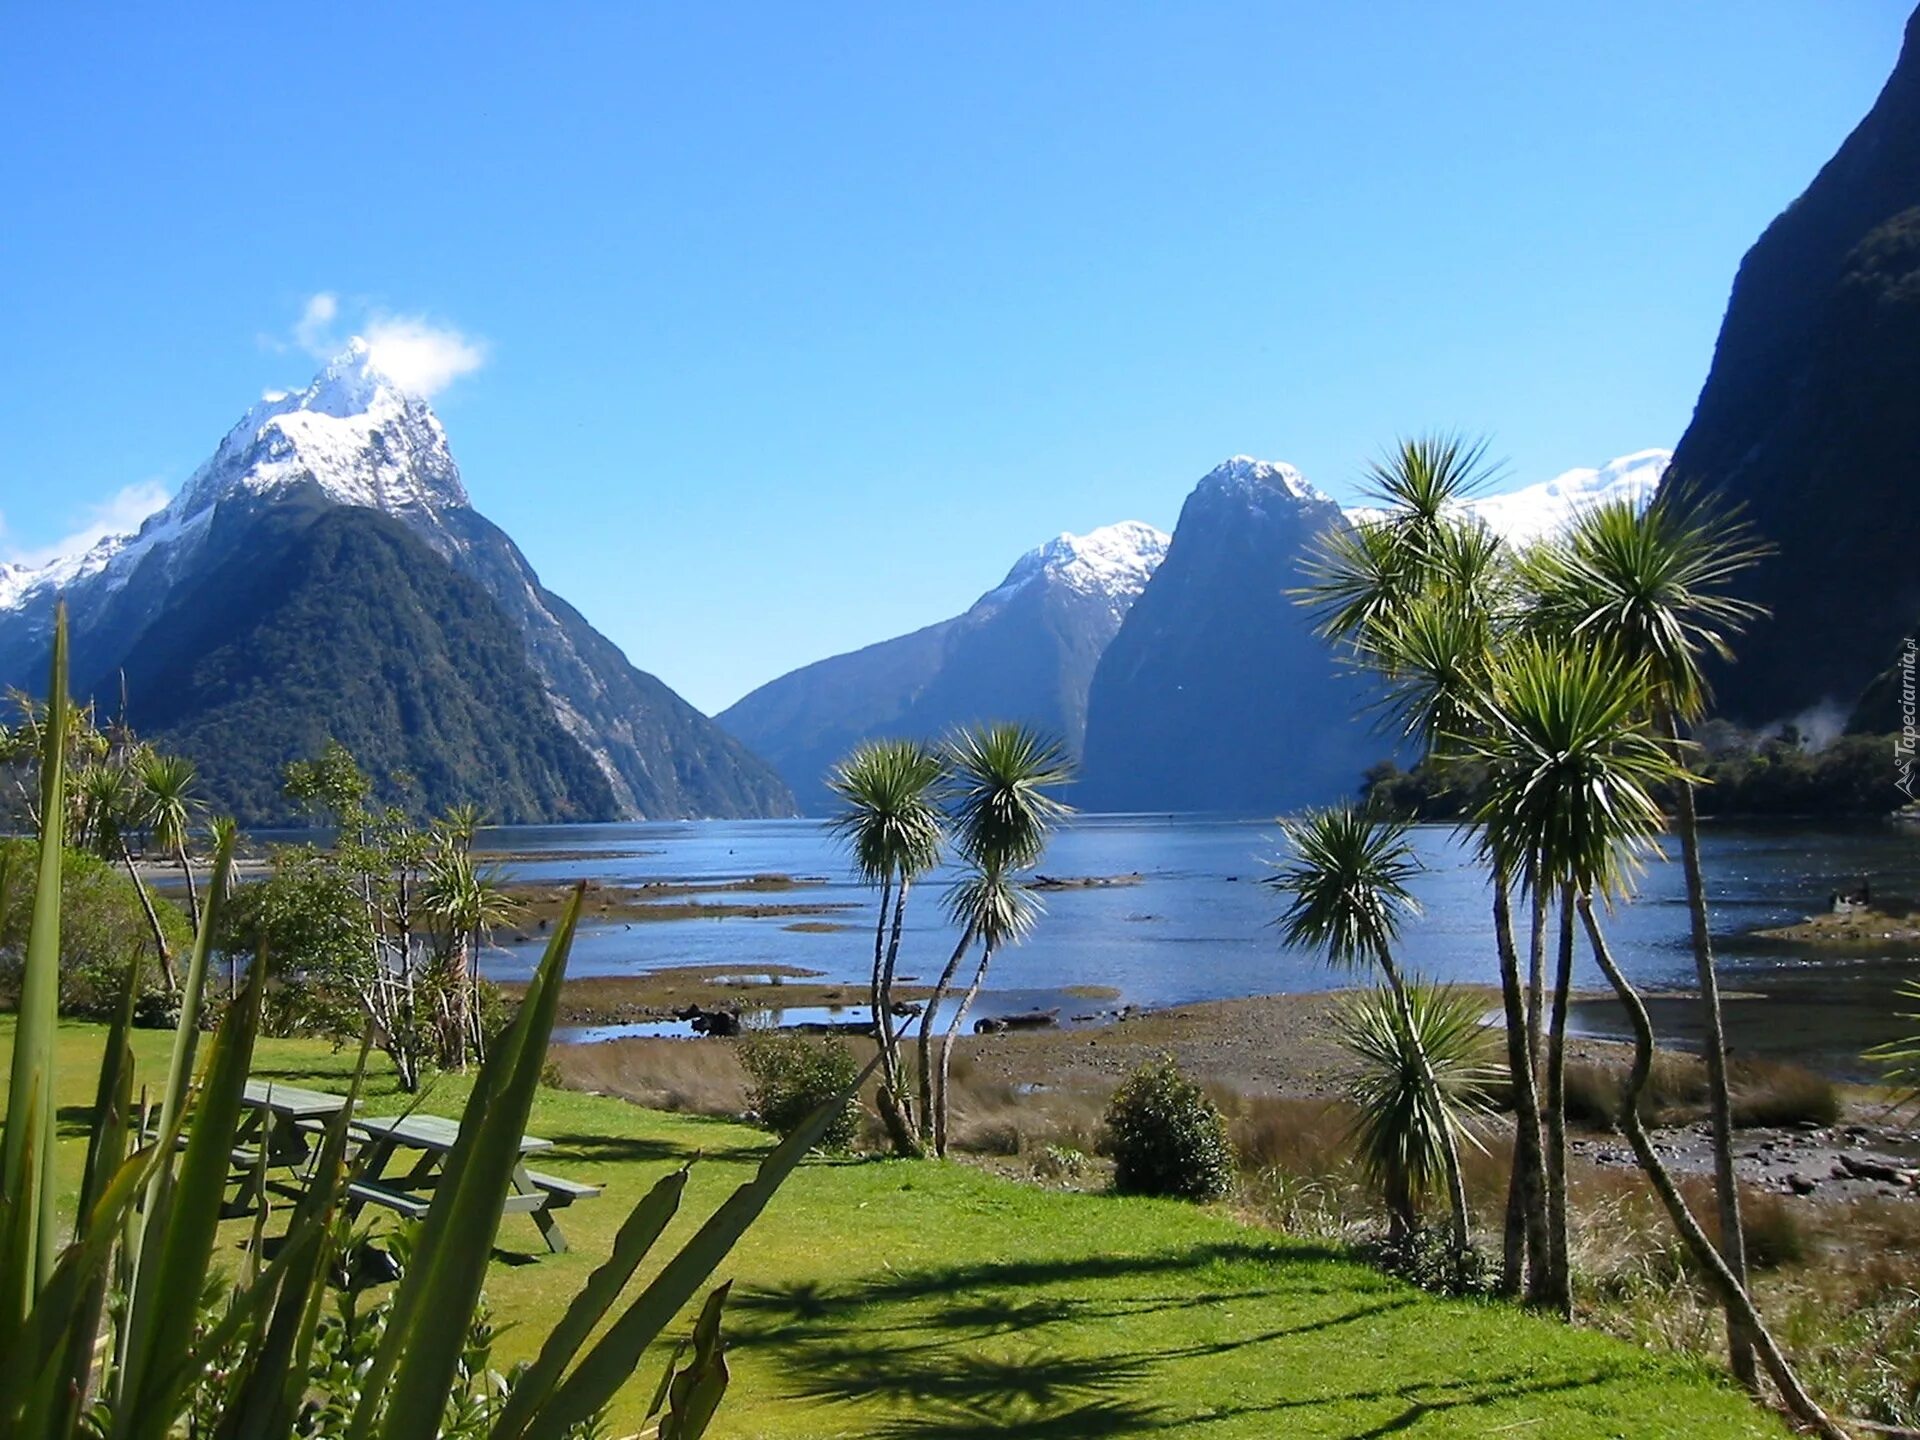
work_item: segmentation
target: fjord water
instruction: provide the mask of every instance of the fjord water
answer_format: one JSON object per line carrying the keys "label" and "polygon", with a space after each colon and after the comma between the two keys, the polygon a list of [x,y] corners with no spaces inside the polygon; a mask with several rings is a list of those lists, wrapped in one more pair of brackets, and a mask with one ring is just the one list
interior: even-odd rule
{"label": "fjord water", "polygon": [[[1267,884],[1282,846],[1276,822],[1127,815],[1078,816],[1058,833],[1040,871],[1051,878],[1138,877],[1138,882],[1049,891],[1044,918],[1029,942],[996,955],[981,1015],[1058,1006],[1063,1020],[1105,1019],[1122,1006],[1156,1007],[1258,994],[1322,990],[1355,980],[1281,944],[1274,922],[1281,899]],[[518,856],[509,871],[519,881],[724,882],[773,873],[822,882],[786,893],[696,896],[704,901],[846,906],[830,915],[706,918],[591,927],[575,945],[573,974],[619,976],[679,965],[717,965],[743,973],[785,964],[858,986],[870,965],[873,893],[855,881],[843,850],[819,821],[786,820],[512,828],[488,832],[486,845]],[[1750,932],[1820,912],[1831,894],[1869,880],[1877,897],[1920,896],[1920,842],[1893,829],[1876,827],[1709,826],[1701,839],[1725,991],[1744,998],[1729,1009],[1735,1049],[1800,1055],[1842,1071],[1859,1071],[1859,1049],[1905,1031],[1895,990],[1911,963],[1888,957],[1830,957],[1751,940]],[[1412,886],[1422,911],[1406,925],[1401,955],[1408,968],[1439,982],[1491,983],[1495,974],[1486,877],[1467,843],[1448,826],[1424,826],[1412,838],[1425,868]],[[1634,898],[1617,906],[1608,923],[1622,965],[1648,992],[1691,992],[1694,973],[1676,845],[1668,860],[1651,859]],[[957,938],[940,911],[949,870],[917,886],[910,905],[901,966],[907,983],[932,979]],[[485,963],[496,979],[529,973],[538,946],[529,943],[498,949]],[[1662,1032],[1684,1042],[1691,1008],[1674,1001],[1655,1001]],[[1580,1006],[1580,1025],[1599,1034],[1618,1030],[1610,1005]],[[1580,945],[1576,981],[1582,988],[1605,988]]]}

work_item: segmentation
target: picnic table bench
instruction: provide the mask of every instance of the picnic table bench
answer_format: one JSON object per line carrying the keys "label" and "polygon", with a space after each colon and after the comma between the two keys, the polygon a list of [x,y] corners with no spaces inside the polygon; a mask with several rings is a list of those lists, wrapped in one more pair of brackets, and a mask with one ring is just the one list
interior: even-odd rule
{"label": "picnic table bench", "polygon": [[[391,1117],[357,1117],[349,1122],[350,1132],[362,1142],[360,1176],[349,1185],[350,1211],[356,1212],[366,1204],[377,1204],[415,1219],[425,1214],[459,1133],[459,1123],[440,1116],[415,1114]],[[553,1147],[551,1140],[522,1135],[502,1213],[531,1215],[551,1253],[566,1251],[566,1238],[552,1212],[601,1193],[601,1187],[530,1170],[525,1157]],[[390,1173],[400,1150],[418,1151],[420,1157],[403,1174]]]}
{"label": "picnic table bench", "polygon": [[[314,1139],[324,1132],[327,1123],[347,1105],[347,1097],[272,1081],[250,1079],[245,1082],[231,1156],[235,1168],[250,1171],[260,1168],[263,1151],[269,1166],[303,1167],[312,1156]],[[157,1116],[150,1119],[146,1138],[157,1138]],[[176,1145],[184,1150],[190,1137],[184,1132],[176,1138]]]}

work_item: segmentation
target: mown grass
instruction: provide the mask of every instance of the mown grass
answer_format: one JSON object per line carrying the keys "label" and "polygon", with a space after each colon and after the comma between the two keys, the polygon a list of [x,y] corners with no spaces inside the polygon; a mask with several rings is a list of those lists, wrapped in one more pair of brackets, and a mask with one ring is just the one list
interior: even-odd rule
{"label": "mown grass", "polygon": [[[1507,1305],[1435,1300],[1348,1258],[1338,1246],[1282,1238],[1191,1205],[1037,1189],[959,1163],[812,1162],[796,1174],[723,1272],[736,1281],[730,1316],[735,1379],[716,1437],[1188,1436],[1424,1436],[1635,1437],[1782,1436],[1782,1427],[1701,1366],[1527,1315]],[[758,1132],[718,1119],[646,1111],[612,1098],[549,1089],[537,1101],[532,1128],[555,1143],[540,1168],[606,1185],[606,1195],[563,1213],[573,1252],[545,1256],[530,1220],[508,1218],[487,1281],[506,1361],[526,1353],[601,1257],[626,1209],[670,1167],[698,1158],[685,1209],[668,1241],[687,1233],[746,1173],[767,1142]],[[101,1032],[69,1024],[61,1028],[60,1103],[63,1164],[77,1176]],[[262,1041],[256,1073],[328,1088],[343,1084],[350,1060],[310,1041]],[[612,1433],[630,1432],[658,1362],[630,1387]],[[427,1096],[426,1109],[454,1114],[466,1087],[448,1076]],[[142,1074],[160,1072],[167,1036],[138,1036]],[[369,1112],[389,1111],[399,1103],[383,1076],[369,1094]],[[0,1059],[11,1044],[11,1021],[0,1022]],[[237,1247],[248,1226],[228,1227]]]}

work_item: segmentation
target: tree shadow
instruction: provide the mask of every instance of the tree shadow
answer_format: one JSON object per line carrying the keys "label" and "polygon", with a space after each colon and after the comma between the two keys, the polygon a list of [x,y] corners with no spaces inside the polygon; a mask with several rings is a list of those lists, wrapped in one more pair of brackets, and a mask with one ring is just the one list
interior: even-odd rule
{"label": "tree shadow", "polygon": [[608,1165],[686,1163],[698,1160],[737,1162],[757,1161],[765,1155],[768,1146],[725,1142],[701,1146],[647,1137],[613,1136],[586,1133],[541,1131],[542,1137],[552,1142],[550,1147],[528,1157],[536,1167],[548,1160]]}
{"label": "tree shadow", "polygon": [[1405,1402],[1404,1408],[1376,1424],[1348,1432],[1342,1440],[1380,1440],[1412,1430],[1431,1417],[1457,1411],[1499,1405],[1527,1397],[1562,1395],[1607,1384],[1623,1375],[1621,1368],[1603,1366],[1590,1371],[1573,1372],[1554,1378],[1541,1378],[1532,1373],[1510,1372],[1468,1379],[1412,1381],[1402,1385],[1324,1393],[1260,1405],[1234,1407],[1182,1422],[1187,1428],[1254,1416],[1276,1416],[1286,1412],[1342,1403]]}
{"label": "tree shadow", "polygon": [[[1300,1376],[1275,1376],[1281,1398],[1190,1410],[1193,1370],[1181,1381],[1174,1368],[1274,1346],[1274,1365],[1297,1363],[1307,1351],[1284,1348],[1290,1340],[1352,1328],[1375,1344],[1370,1325],[1430,1301],[1402,1285],[1349,1267],[1330,1275],[1314,1262],[1348,1258],[1332,1250],[1247,1241],[1192,1246],[1153,1255],[1102,1255],[928,1266],[835,1283],[812,1281],[734,1291],[728,1315],[736,1349],[769,1361],[792,1400],[859,1413],[859,1433],[889,1440],[939,1440],[961,1436],[1108,1437],[1194,1431],[1238,1418],[1265,1416],[1287,1434],[1286,1414],[1364,1405],[1376,1419],[1347,1433],[1347,1440],[1378,1440],[1421,1428],[1430,1417],[1606,1385],[1622,1373],[1618,1368],[1412,1378],[1383,1353],[1378,1362],[1391,1381],[1347,1390],[1299,1390]],[[1225,1330],[1153,1325],[1154,1317],[1205,1309],[1244,1318]],[[1253,1262],[1247,1273],[1221,1275],[1220,1265]]]}
{"label": "tree shadow", "polygon": [[[771,1359],[794,1400],[833,1406],[881,1405],[892,1414],[862,1430],[876,1436],[1122,1436],[1178,1428],[1158,1396],[1163,1367],[1365,1320],[1418,1303],[1418,1297],[1382,1281],[1382,1294],[1352,1303],[1351,1289],[1314,1273],[1314,1262],[1341,1257],[1326,1248],[1281,1246],[1251,1240],[1193,1246],[1161,1254],[1088,1256],[922,1267],[834,1284],[815,1281],[737,1290],[729,1310],[735,1346]],[[1336,1294],[1349,1299],[1337,1312],[1204,1343],[1085,1351],[1075,1344],[1092,1327],[1192,1309],[1322,1303]],[[1166,1281],[1202,1276],[1217,1281],[1222,1264],[1256,1265],[1244,1284],[1189,1289]],[[1148,1282],[1145,1293],[1092,1293],[1087,1287],[1116,1280]]]}

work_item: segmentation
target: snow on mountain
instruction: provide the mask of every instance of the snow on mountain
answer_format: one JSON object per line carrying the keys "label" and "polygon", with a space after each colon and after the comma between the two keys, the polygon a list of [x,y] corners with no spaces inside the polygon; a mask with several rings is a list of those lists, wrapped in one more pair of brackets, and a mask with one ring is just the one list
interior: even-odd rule
{"label": "snow on mountain", "polygon": [[[1566,527],[1582,510],[1624,498],[1641,507],[1650,502],[1672,458],[1671,450],[1649,449],[1622,456],[1598,468],[1576,468],[1546,481],[1503,493],[1473,497],[1462,506],[1510,543],[1521,547]],[[1349,507],[1344,514],[1355,523],[1378,519],[1383,512],[1371,506]]]}
{"label": "snow on mountain", "polygon": [[1234,490],[1256,494],[1265,490],[1279,489],[1296,500],[1324,501],[1329,498],[1309,483],[1297,468],[1287,463],[1263,461],[1247,455],[1241,454],[1230,457],[1203,477],[1196,488],[1203,491]]}
{"label": "snow on mountain", "polygon": [[241,490],[258,493],[310,479],[338,503],[378,509],[397,516],[465,507],[470,503],[438,419],[424,400],[407,393],[378,367],[366,342],[357,338],[302,391],[265,396],[224,439],[214,456],[190,478],[171,509],[186,518]]}
{"label": "snow on mountain", "polygon": [[1126,521],[1097,528],[1085,535],[1063,533],[1021,556],[998,587],[981,598],[979,605],[1002,604],[1033,583],[1052,580],[1084,595],[1104,597],[1118,610],[1124,610],[1142,590],[1165,555],[1171,536],[1143,522]]}
{"label": "snow on mountain", "polygon": [[1628,499],[1637,507],[1650,502],[1673,456],[1670,450],[1648,449],[1620,457],[1599,468],[1577,468],[1540,483],[1503,494],[1478,497],[1468,502],[1469,508],[1512,544],[1525,545],[1551,534],[1568,524],[1583,510],[1605,503]]}
{"label": "snow on mountain", "polygon": [[257,536],[270,532],[279,541],[317,515],[376,510],[484,590],[525,643],[525,656],[559,725],[601,769],[620,813],[633,817],[789,813],[792,802],[776,775],[656,678],[637,669],[577,611],[546,589],[512,540],[472,507],[442,427],[426,401],[382,368],[371,349],[358,338],[301,390],[267,394],[254,405],[168,503],[130,535],[118,535],[39,569],[0,568],[0,678],[12,684],[41,663],[57,597],[71,607],[77,671],[90,679],[119,667],[151,623],[210,569],[247,563]]}
{"label": "snow on mountain", "polygon": [[216,506],[225,499],[311,482],[337,503],[376,509],[409,522],[445,552],[451,544],[433,534],[444,511],[470,506],[440,423],[425,401],[404,391],[376,365],[365,342],[357,338],[303,390],[271,393],[250,409],[168,505],[147,519],[135,534],[106,537],[84,553],[59,558],[37,569],[0,566],[0,610],[18,609],[44,590],[64,590],[95,575],[103,575],[105,588],[116,589],[149,554],[161,551],[170,567],[183,563],[201,538]]}

